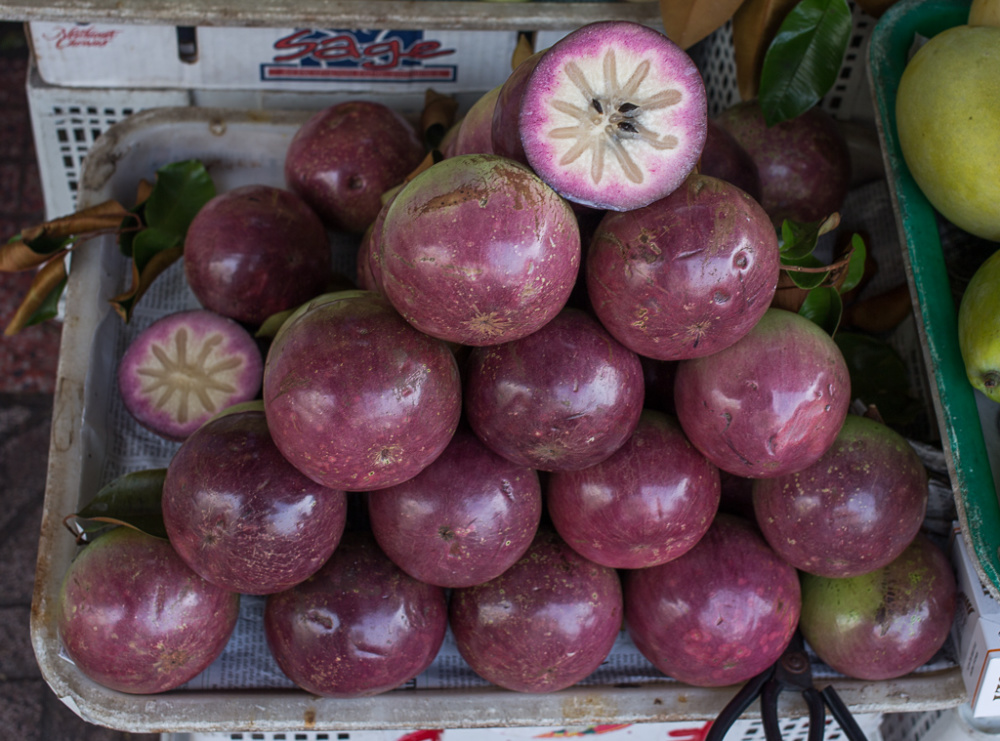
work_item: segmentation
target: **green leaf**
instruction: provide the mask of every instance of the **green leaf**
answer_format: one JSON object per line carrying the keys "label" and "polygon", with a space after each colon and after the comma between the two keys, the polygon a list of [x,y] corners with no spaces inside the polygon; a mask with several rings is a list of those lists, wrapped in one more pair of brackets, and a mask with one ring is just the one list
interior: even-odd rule
{"label": "green leaf", "polygon": [[188,160],[165,165],[158,170],[155,184],[144,204],[144,223],[149,227],[177,237],[183,240],[191,221],[198,212],[215,194],[215,186],[210,176],[202,163],[196,160]]}
{"label": "green leaf", "polygon": [[821,327],[831,336],[835,334],[841,319],[843,308],[842,299],[836,289],[828,286],[824,286],[810,291],[800,308],[798,313]]}
{"label": "green leaf", "polygon": [[883,340],[861,333],[844,331],[838,332],[834,339],[841,351],[847,364],[851,381],[852,397],[857,398],[867,405],[874,404],[888,426],[899,429],[915,422],[923,414],[924,406],[910,391],[909,371],[906,364],[893,347]]}
{"label": "green leaf", "polygon": [[866,246],[863,239],[860,235],[855,233],[852,237],[851,242],[852,251],[848,267],[847,275],[840,289],[841,293],[845,293],[858,285],[864,274],[866,259]]}
{"label": "green leaf", "polygon": [[58,305],[67,284],[67,278],[63,278],[50,292],[26,322],[26,326],[37,325],[56,317],[58,312]]}
{"label": "green leaf", "polygon": [[817,246],[819,238],[835,228],[839,223],[839,213],[836,213],[821,221],[809,222],[798,222],[786,219],[782,223],[780,252],[782,262],[788,264],[796,264],[795,261],[813,252]]}
{"label": "green leaf", "polygon": [[152,259],[159,253],[176,246],[182,242],[182,237],[155,227],[150,226],[135,235],[133,242],[133,251],[132,255],[135,266],[140,275],[144,272]]}
{"label": "green leaf", "polygon": [[139,232],[135,227],[136,220],[140,223],[144,223],[144,216],[145,204],[141,203],[129,210],[129,213],[134,214],[137,219],[127,218],[123,219],[118,234],[118,243],[120,252],[126,257],[132,258],[133,252],[133,244],[136,237]]}
{"label": "green leaf", "polygon": [[786,16],[764,57],[758,96],[766,124],[770,126],[799,116],[814,106],[832,88],[840,71],[852,31],[852,19],[847,0],[801,0]]}
{"label": "green leaf", "polygon": [[91,502],[73,516],[78,519],[91,522],[78,523],[85,532],[93,532],[105,528],[108,523],[122,523],[152,535],[166,539],[167,535],[162,517],[161,498],[166,472],[164,468],[143,470],[123,475],[102,488]]}
{"label": "green leaf", "polygon": [[[812,290],[822,285],[829,275],[829,271],[823,270],[812,272],[805,272],[786,269],[785,272],[796,286],[805,290]],[[784,268],[795,267],[820,268],[825,267],[819,259],[812,255],[806,255],[793,260],[783,260],[782,264]]]}

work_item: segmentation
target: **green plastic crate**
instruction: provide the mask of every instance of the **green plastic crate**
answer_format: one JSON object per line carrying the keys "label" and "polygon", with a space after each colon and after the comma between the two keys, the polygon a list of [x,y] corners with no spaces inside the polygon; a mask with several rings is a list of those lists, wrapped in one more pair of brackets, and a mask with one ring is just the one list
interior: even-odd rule
{"label": "green plastic crate", "polygon": [[868,58],[868,72],[890,190],[921,341],[935,407],[956,500],[960,523],[975,553],[980,579],[995,598],[1000,598],[1000,508],[976,393],[967,380],[957,338],[957,318],[953,290],[938,228],[939,217],[917,185],[904,162],[897,137],[895,107],[898,84],[916,38],[929,37],[967,21],[970,0],[900,0],[884,14],[872,32]]}

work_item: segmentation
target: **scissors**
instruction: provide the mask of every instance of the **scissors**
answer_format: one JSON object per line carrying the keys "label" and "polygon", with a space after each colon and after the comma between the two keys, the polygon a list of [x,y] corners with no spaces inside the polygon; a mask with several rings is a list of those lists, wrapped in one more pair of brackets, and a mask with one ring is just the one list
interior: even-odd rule
{"label": "scissors", "polygon": [[759,697],[761,702],[761,714],[766,741],[781,741],[782,737],[777,714],[778,696],[785,690],[800,692],[808,707],[809,713],[808,741],[823,741],[825,729],[825,711],[827,706],[849,741],[867,741],[866,736],[843,701],[831,685],[820,691],[813,684],[810,662],[801,635],[797,630],[790,643],[777,662],[748,681],[724,708],[708,730],[705,741],[721,741],[739,716]]}

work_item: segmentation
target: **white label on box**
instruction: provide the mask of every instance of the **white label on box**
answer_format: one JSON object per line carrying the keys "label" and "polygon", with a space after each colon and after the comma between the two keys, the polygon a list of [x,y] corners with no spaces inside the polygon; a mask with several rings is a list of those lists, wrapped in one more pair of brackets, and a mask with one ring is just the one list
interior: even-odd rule
{"label": "white label on box", "polygon": [[953,533],[953,547],[952,560],[956,569],[957,585],[957,607],[952,629],[952,635],[959,653],[963,677],[969,696],[969,701],[975,717],[1000,717],[1000,606],[983,586],[976,572],[965,542],[960,531],[956,528]]}
{"label": "white label on box", "polygon": [[[509,74],[517,36],[514,32],[481,31],[329,29],[224,29],[208,27],[198,29],[199,64],[203,67],[203,81],[207,87],[223,80],[235,87],[250,87],[312,89],[354,89],[368,91],[392,92],[431,87],[440,92],[487,90],[503,82]],[[239,44],[233,44],[234,32],[238,32]]]}
{"label": "white label on box", "polygon": [[81,24],[32,23],[31,35],[40,75],[48,84],[101,87],[181,87],[203,89],[242,89],[316,91],[347,90],[363,92],[395,93],[430,88],[442,93],[486,91],[503,82],[509,74],[518,34],[511,31],[391,30],[304,28],[296,29],[203,27],[195,29],[191,48],[186,48],[187,60],[182,62],[177,28],[161,26],[121,26]]}
{"label": "white label on box", "polygon": [[40,75],[45,82],[55,85],[106,87],[175,87],[181,84],[187,71],[178,54],[177,33],[175,27],[41,22],[32,22],[29,28],[34,58]]}

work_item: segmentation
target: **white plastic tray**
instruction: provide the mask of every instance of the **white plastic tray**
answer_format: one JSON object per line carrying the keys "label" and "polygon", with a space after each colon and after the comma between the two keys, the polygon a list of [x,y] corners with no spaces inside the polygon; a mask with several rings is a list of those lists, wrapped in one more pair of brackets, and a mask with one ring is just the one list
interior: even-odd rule
{"label": "white plastic tray", "polygon": [[[124,285],[127,265],[111,236],[85,246],[74,261],[67,299],[55,397],[48,473],[31,621],[32,642],[44,678],[58,697],[86,721],[134,732],[257,732],[433,728],[558,727],[613,723],[660,722],[714,718],[734,693],[734,688],[701,689],[659,679],[624,684],[580,685],[552,694],[527,695],[485,686],[450,689],[399,690],[366,699],[344,700],[316,697],[296,689],[179,690],[154,696],[134,696],[112,691],[90,681],[60,654],[56,623],[58,585],[76,550],[74,540],[61,523],[123,469],[169,459],[174,449],[152,439],[122,445],[123,432],[108,421],[117,419],[114,368],[130,334],[154,317],[162,305],[157,291],[169,290],[170,278],[163,275],[140,303],[134,323],[126,328],[106,301]],[[141,112],[108,130],[87,157],[79,206],[83,207],[114,198],[130,206],[138,182],[169,162],[196,157],[206,164],[221,192],[251,182],[283,185],[282,163],[289,140],[307,113],[253,112],[199,108],[170,108]],[[834,680],[839,693],[855,714],[929,710],[958,705],[967,698],[958,666],[884,682]],[[797,697],[782,700],[781,715],[793,718],[805,715],[806,707]]]}

